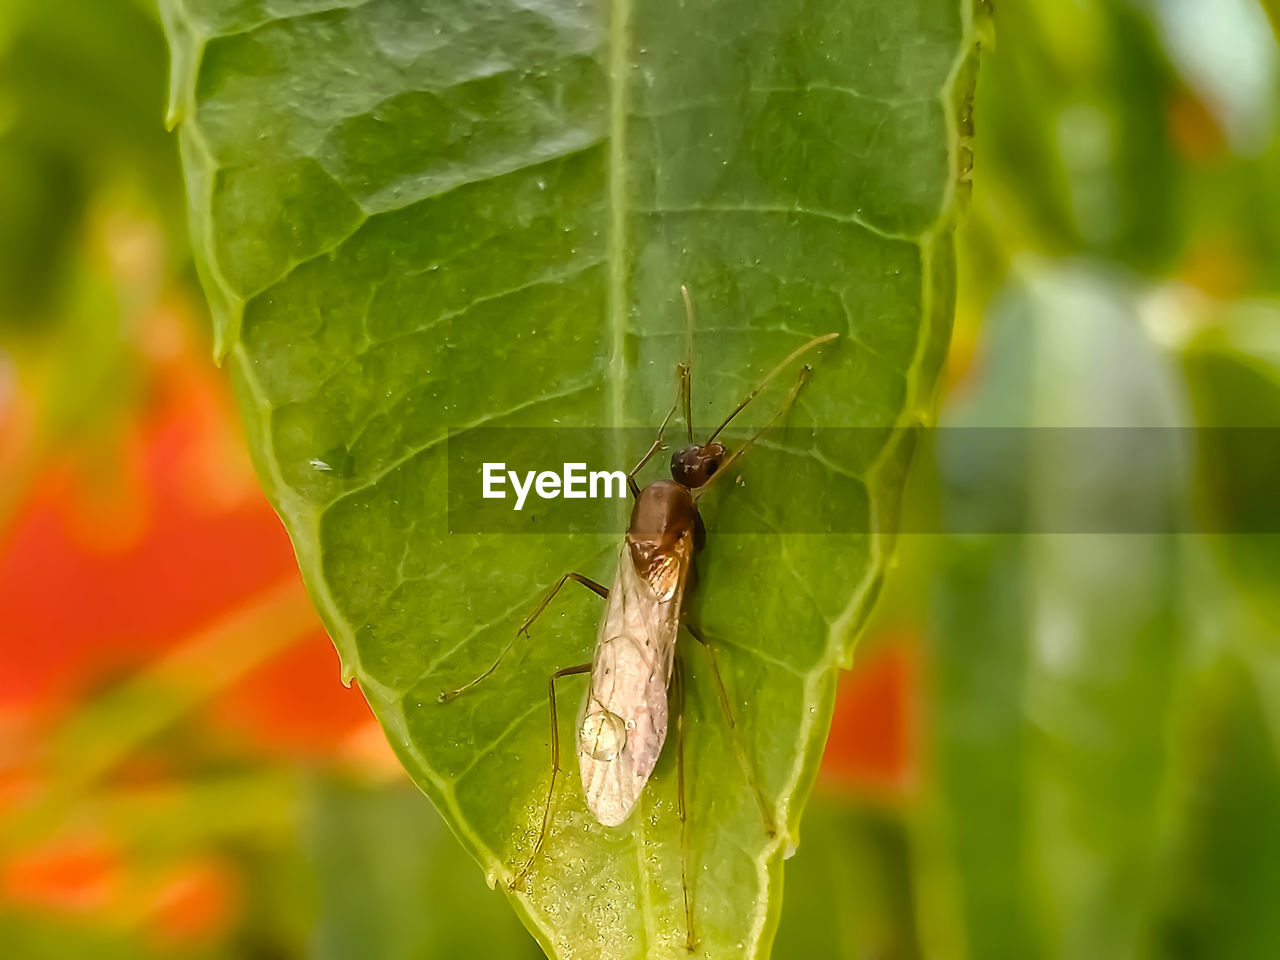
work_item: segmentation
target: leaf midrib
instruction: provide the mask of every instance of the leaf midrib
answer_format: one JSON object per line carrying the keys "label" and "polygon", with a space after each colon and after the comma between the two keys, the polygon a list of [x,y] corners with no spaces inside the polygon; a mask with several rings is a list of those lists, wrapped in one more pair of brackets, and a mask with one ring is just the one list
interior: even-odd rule
{"label": "leaf midrib", "polygon": [[611,334],[610,395],[612,425],[616,427],[625,424],[625,342],[627,303],[626,250],[626,219],[628,214],[626,152],[626,108],[631,0],[613,0],[610,11],[608,61],[610,96],[608,172],[610,231],[607,251],[610,266],[607,310]]}
{"label": "leaf midrib", "polygon": [[[627,322],[627,235],[626,224],[628,213],[626,150],[627,96],[627,80],[629,69],[629,35],[631,0],[611,0],[608,33],[608,79],[610,88],[608,174],[609,239],[608,244],[609,276],[607,310],[611,339],[610,380],[610,422],[615,428],[625,425],[626,382],[625,341]],[[641,823],[633,830],[643,922],[641,928],[646,954],[658,939],[658,931],[650,900],[650,880],[646,866],[646,834]],[[614,459],[618,461],[619,445],[615,442]]]}

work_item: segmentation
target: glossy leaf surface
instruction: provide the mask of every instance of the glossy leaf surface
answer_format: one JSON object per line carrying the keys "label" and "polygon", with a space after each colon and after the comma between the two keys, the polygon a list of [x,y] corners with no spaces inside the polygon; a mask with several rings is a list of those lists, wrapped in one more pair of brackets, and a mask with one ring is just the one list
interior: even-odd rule
{"label": "glossy leaf surface", "polygon": [[[868,427],[857,443],[831,449],[819,432],[795,449],[751,458],[707,500],[708,543],[691,612],[720,650],[743,750],[782,829],[767,833],[719,711],[704,653],[689,649],[690,861],[699,956],[765,956],[776,923],[781,869],[825,739],[835,681],[882,575],[908,450],[899,431],[927,411],[949,330],[954,286],[951,229],[961,163],[956,115],[972,84],[970,11],[962,0],[906,0],[900,3],[447,2],[400,0],[173,0],[164,9],[175,62],[171,119],[180,125],[196,250],[264,483],[291,533],[306,579],[351,677],[360,684],[403,762],[495,884],[506,885],[533,846],[548,780],[546,684],[551,670],[589,659],[600,602],[571,585],[492,679],[452,703],[436,697],[487,667],[541,594],[568,569],[610,581],[619,534],[449,535],[446,511],[447,439],[478,427],[654,426],[671,400],[674,365],[683,354],[678,284],[688,284],[700,309],[694,350],[695,420],[714,424],[760,375],[810,335],[840,332],[787,421],[792,428]],[[546,846],[512,903],[546,950],[557,957],[686,957],[674,759],[667,749],[637,813],[622,828],[604,829],[588,815],[568,756]],[[793,509],[829,503],[877,534],[818,536],[787,533]],[[737,513],[780,531],[715,539],[715,518]],[[776,409],[787,386],[780,380],[743,419],[759,425]],[[564,683],[561,740],[569,745],[580,688]]]}

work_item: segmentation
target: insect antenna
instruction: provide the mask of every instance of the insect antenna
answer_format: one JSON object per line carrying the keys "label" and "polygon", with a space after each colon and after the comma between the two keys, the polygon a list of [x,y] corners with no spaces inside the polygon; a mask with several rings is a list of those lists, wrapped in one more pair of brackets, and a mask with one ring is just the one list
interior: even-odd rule
{"label": "insect antenna", "polygon": [[727,474],[734,462],[738,459],[786,414],[794,403],[813,368],[806,364],[801,369],[792,387],[783,403],[774,413],[744,444],[729,455],[706,483],[695,492],[695,497],[700,498],[717,479]]}
{"label": "insect antenna", "polygon": [[812,349],[824,343],[837,339],[839,334],[835,332],[816,337],[796,349],[771,370],[730,413],[718,427],[711,434],[705,443],[710,444],[746,406],[762,392],[765,387],[796,359]]}
{"label": "insect antenna", "polygon": [[685,348],[684,363],[687,379],[684,392],[684,417],[686,422],[688,443],[693,444],[692,401],[691,397],[692,389],[693,331],[694,327],[694,311],[690,295],[686,285],[682,284],[680,289],[685,308]]}

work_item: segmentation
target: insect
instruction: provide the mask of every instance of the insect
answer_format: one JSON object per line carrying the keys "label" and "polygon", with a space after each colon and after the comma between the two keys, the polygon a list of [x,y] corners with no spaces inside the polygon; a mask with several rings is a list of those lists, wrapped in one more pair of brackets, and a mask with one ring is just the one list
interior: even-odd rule
{"label": "insect", "polygon": [[[772,813],[736,735],[736,722],[713,648],[683,613],[695,557],[706,539],[697,500],[755,441],[788,411],[812,369],[804,364],[782,406],[744,445],[732,453],[717,439],[730,422],[775,379],[802,355],[838,337],[835,332],[808,340],[775,366],[700,444],[693,440],[691,365],[688,358],[676,367],[677,395],[648,450],[627,476],[634,503],[611,589],[579,573],[566,573],[544,597],[486,671],[464,685],[439,695],[443,703],[458,697],[489,677],[569,580],[580,583],[607,601],[591,662],[560,669],[549,677],[551,775],[537,841],[510,885],[517,889],[538,857],[548,833],[555,786],[560,769],[556,682],[568,676],[590,674],[589,687],[578,717],[577,748],[581,781],[588,807],[601,824],[612,827],[627,821],[652,773],[668,734],[670,698],[674,702],[677,748],[678,813],[681,822],[682,878],[688,947],[694,949],[694,910],[687,878],[687,820],[684,759],[684,676],[676,639],[682,626],[708,653],[717,690],[717,697],[734,741],[735,753],[752,787],[768,835],[777,833]],[[671,477],[640,487],[635,476],[663,447],[664,432],[682,407],[688,442],[670,458]],[[687,288],[681,287],[686,313],[686,351],[690,350],[693,310]]]}

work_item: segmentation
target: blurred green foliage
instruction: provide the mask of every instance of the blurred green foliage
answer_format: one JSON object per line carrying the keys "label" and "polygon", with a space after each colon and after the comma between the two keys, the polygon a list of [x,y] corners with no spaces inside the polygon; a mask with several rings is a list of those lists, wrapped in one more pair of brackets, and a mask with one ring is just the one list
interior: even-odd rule
{"label": "blurred green foliage", "polygon": [[[820,788],[789,870],[775,957],[995,959],[1035,957],[1271,960],[1280,947],[1280,590],[1280,535],[1235,533],[1211,536],[906,536],[868,642],[887,629],[916,635],[924,652],[917,786],[905,800],[869,799],[829,785]],[[1000,0],[975,99],[974,184],[961,246],[962,292],[942,419],[972,424],[1153,423],[1275,428],[1280,417],[1280,125],[1274,3],[1158,0]],[[148,6],[123,0],[45,0],[0,6],[0,349],[80,373],[111,339],[118,315],[68,293],[68,279],[92,273],[83,242],[95,202],[141,190],[165,227],[172,262],[186,262],[174,148],[161,129],[164,47]],[[201,804],[185,808],[217,827],[248,878],[252,905],[203,952],[209,956],[352,956],[425,957],[520,956],[528,947],[497,896],[478,886],[427,804],[400,788],[355,787],[329,772],[291,773],[217,802],[261,813],[228,826]],[[997,475],[945,448],[916,476],[911,509],[1001,518],[1049,499],[1126,490],[1151,509],[1215,517],[1276,515],[1275,442],[1262,432],[1258,442],[1173,450],[1166,470],[1145,472],[1108,462],[1082,490],[1050,449],[1020,450],[1021,470]],[[22,958],[192,956],[142,938],[9,905],[0,910],[6,952]],[[40,354],[30,344],[43,331],[73,328],[78,315],[102,338],[49,336]],[[95,413],[93,402],[70,405],[69,422]]]}
{"label": "blurred green foliage", "polygon": [[[0,527],[6,522],[42,463],[70,442],[102,448],[101,438],[115,431],[140,388],[141,374],[135,339],[139,309],[167,278],[190,270],[185,234],[185,210],[176,144],[163,128],[167,53],[153,4],[145,0],[7,0],[0,4],[0,359],[19,366],[18,385],[36,404],[33,435],[7,469],[0,491]],[[139,257],[137,247],[154,239],[157,234],[157,276],[149,275],[148,249]],[[12,384],[0,366],[0,400]]]}
{"label": "blurred green foliage", "polygon": [[820,794],[806,813],[804,846],[787,866],[788,895],[772,955],[775,960],[799,960],[872,957],[911,960],[924,956],[917,934],[915,922],[916,897],[911,869],[911,839],[905,820],[892,809],[859,806],[839,797]]}
{"label": "blurred green foliage", "polygon": [[[929,635],[934,686],[929,697],[939,816],[927,829],[950,873],[970,957],[1055,957],[1095,960],[1141,956],[1161,887],[1163,834],[1170,828],[1173,756],[1168,737],[1178,724],[1177,701],[1187,640],[1180,600],[1183,544],[1175,534],[1042,533],[1045,510],[1119,499],[1130,513],[1149,512],[1167,529],[1177,520],[1186,453],[1171,443],[1164,457],[1136,460],[1127,447],[1093,463],[1064,462],[1056,431],[1015,433],[1027,447],[1014,458],[1024,468],[1018,476],[996,475],[1004,464],[975,463],[944,434],[938,454],[944,516],[957,492],[966,510],[1023,510],[1027,534],[946,537],[934,572],[934,623]],[[985,377],[970,397],[950,411],[957,424],[1023,423],[1048,427],[1177,427],[1182,419],[1171,366],[1142,332],[1128,288],[1083,268],[1036,268],[996,304],[988,323]]]}
{"label": "blurred green foliage", "polygon": [[313,792],[304,833],[304,847],[315,870],[318,893],[312,955],[319,960],[341,960],[361,956],[406,960],[452,957],[499,957],[505,960],[535,960],[543,954],[509,909],[500,893],[487,889],[466,852],[419,794],[407,785],[392,789],[319,782]]}
{"label": "blurred green foliage", "polygon": [[88,208],[104,194],[131,190],[144,195],[167,220],[175,257],[185,257],[182,224],[184,207],[174,145],[157,118],[163,116],[167,53],[152,10],[143,0],[8,0],[0,10],[0,324],[37,325],[57,318],[69,279],[75,273],[77,248]]}

